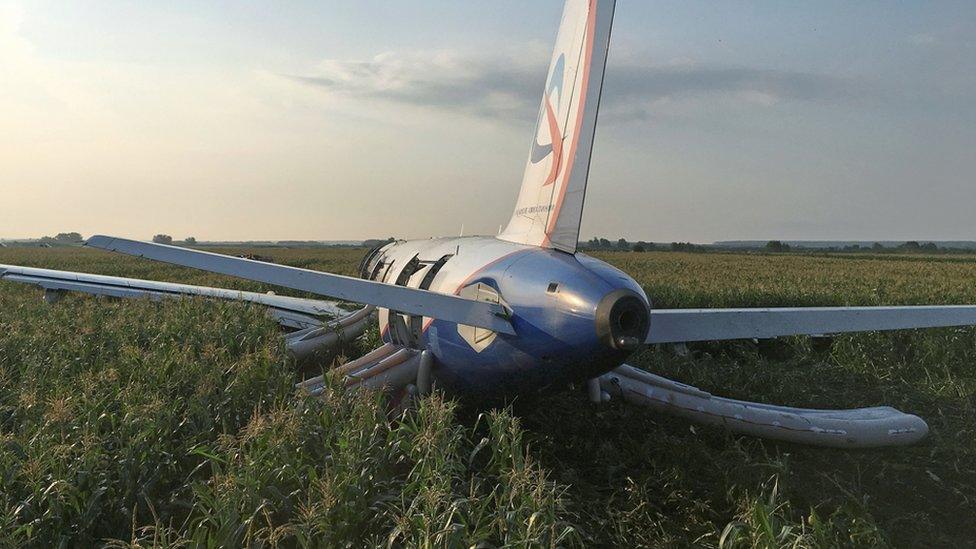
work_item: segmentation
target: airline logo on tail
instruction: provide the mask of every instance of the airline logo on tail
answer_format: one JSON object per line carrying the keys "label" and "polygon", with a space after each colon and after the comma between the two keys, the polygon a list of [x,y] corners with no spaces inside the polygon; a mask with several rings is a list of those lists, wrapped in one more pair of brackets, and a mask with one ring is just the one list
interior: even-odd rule
{"label": "airline logo on tail", "polygon": [[[537,124],[536,134],[531,153],[531,163],[536,165],[542,162],[551,155],[553,156],[550,172],[542,186],[551,185],[556,181],[561,163],[563,148],[563,142],[562,131],[559,126],[557,116],[561,105],[565,66],[565,54],[561,54],[555,64],[548,84]],[[542,145],[538,142],[540,135],[543,131],[544,121],[549,135],[549,145]],[[553,95],[556,101],[555,108],[553,105]]]}
{"label": "airline logo on tail", "polygon": [[529,245],[548,247],[571,253],[576,251],[604,71],[611,32],[615,0],[567,0],[558,34],[546,85],[515,210],[506,229],[499,234],[500,239]]}

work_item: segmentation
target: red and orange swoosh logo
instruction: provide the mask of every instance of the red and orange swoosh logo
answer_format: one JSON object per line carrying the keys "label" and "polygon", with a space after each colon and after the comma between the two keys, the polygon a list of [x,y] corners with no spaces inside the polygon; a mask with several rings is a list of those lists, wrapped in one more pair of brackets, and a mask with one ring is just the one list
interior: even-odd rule
{"label": "red and orange swoosh logo", "polygon": [[552,145],[552,154],[553,154],[551,170],[542,186],[546,186],[554,183],[557,179],[561,162],[563,150],[563,140],[556,116],[550,100],[547,96],[546,101],[546,109],[548,124]]}

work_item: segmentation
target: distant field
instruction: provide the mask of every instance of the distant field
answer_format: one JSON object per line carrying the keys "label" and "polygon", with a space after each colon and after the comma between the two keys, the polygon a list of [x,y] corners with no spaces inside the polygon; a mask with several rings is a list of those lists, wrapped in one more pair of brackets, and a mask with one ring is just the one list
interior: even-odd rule
{"label": "distant field", "polygon": [[[738,437],[617,403],[594,407],[580,393],[566,392],[532,406],[482,417],[441,398],[430,398],[400,421],[388,422],[378,399],[334,390],[324,402],[294,395],[295,367],[284,356],[276,328],[257,308],[193,301],[157,304],[72,297],[55,306],[44,306],[36,289],[0,282],[0,546],[112,545],[470,546],[482,540],[496,546],[720,546],[844,546],[957,547],[976,544],[976,329],[843,336],[826,343],[798,337],[777,342],[694,345],[688,358],[652,347],[632,359],[633,364],[725,396],[811,407],[859,407],[886,404],[924,416],[932,431],[924,443],[907,449],[853,452],[823,450]],[[692,254],[657,252],[595,254],[634,276],[658,307],[868,305],[976,302],[976,256]],[[258,290],[270,287],[88,250],[0,248],[0,265],[4,263]],[[363,249],[260,249],[257,253],[291,265],[353,275]],[[373,331],[358,349],[368,350]]]}

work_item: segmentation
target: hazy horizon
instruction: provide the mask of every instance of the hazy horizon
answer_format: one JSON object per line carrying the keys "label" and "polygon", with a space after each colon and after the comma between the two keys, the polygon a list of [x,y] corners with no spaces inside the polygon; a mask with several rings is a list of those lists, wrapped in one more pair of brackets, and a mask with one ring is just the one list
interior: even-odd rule
{"label": "hazy horizon", "polygon": [[[960,245],[965,248],[976,248],[976,240],[914,239],[901,240],[885,239],[783,239],[773,238],[751,239],[732,239],[708,241],[670,240],[656,240],[645,238],[625,238],[629,244],[648,243],[664,245],[674,243],[687,243],[704,246],[729,247],[760,247],[772,241],[780,241],[787,244],[810,248],[845,246],[857,244],[870,246],[879,243],[887,247],[897,246],[912,241],[922,244],[934,243],[942,247]],[[185,239],[192,236],[200,245],[271,244],[305,243],[324,245],[359,245],[367,242],[385,240],[391,237],[374,237],[337,240],[331,239],[265,239],[267,238],[217,240],[197,237],[193,235],[180,236],[168,235],[173,238],[174,244],[182,244]],[[46,238],[53,238],[57,233],[42,236],[18,238],[0,237],[0,243],[20,243],[39,242]],[[585,243],[597,238],[605,238],[616,244],[620,237],[611,235],[596,235],[589,237],[581,237],[580,242]],[[152,237],[134,236],[136,240],[151,241]],[[86,239],[94,235],[83,235]]]}
{"label": "hazy horizon", "polygon": [[[295,2],[134,4],[126,1],[0,1],[0,234],[13,240],[72,231],[146,239],[157,233],[208,240],[358,240],[364,235],[415,238],[464,234],[496,234],[514,206],[562,1],[467,3],[432,1]],[[619,0],[582,233],[584,240],[598,236],[662,242],[747,240],[944,241],[976,239],[976,153],[976,4],[958,1],[917,4],[827,2],[786,4],[770,0],[731,3]]]}

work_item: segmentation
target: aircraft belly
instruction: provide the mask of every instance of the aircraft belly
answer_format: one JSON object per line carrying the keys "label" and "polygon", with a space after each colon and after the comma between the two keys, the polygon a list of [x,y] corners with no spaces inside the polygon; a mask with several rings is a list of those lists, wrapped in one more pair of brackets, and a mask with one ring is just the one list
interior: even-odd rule
{"label": "aircraft belly", "polygon": [[516,329],[521,335],[517,338],[500,335],[492,344],[481,352],[477,352],[458,333],[457,326],[448,322],[435,321],[426,332],[426,340],[437,361],[433,372],[437,385],[455,394],[479,401],[496,401],[506,397],[528,396],[575,381],[582,381],[598,372],[606,371],[617,365],[617,361],[601,362],[597,350],[584,348],[566,343],[554,345],[555,339],[549,334],[525,322],[518,322]]}

